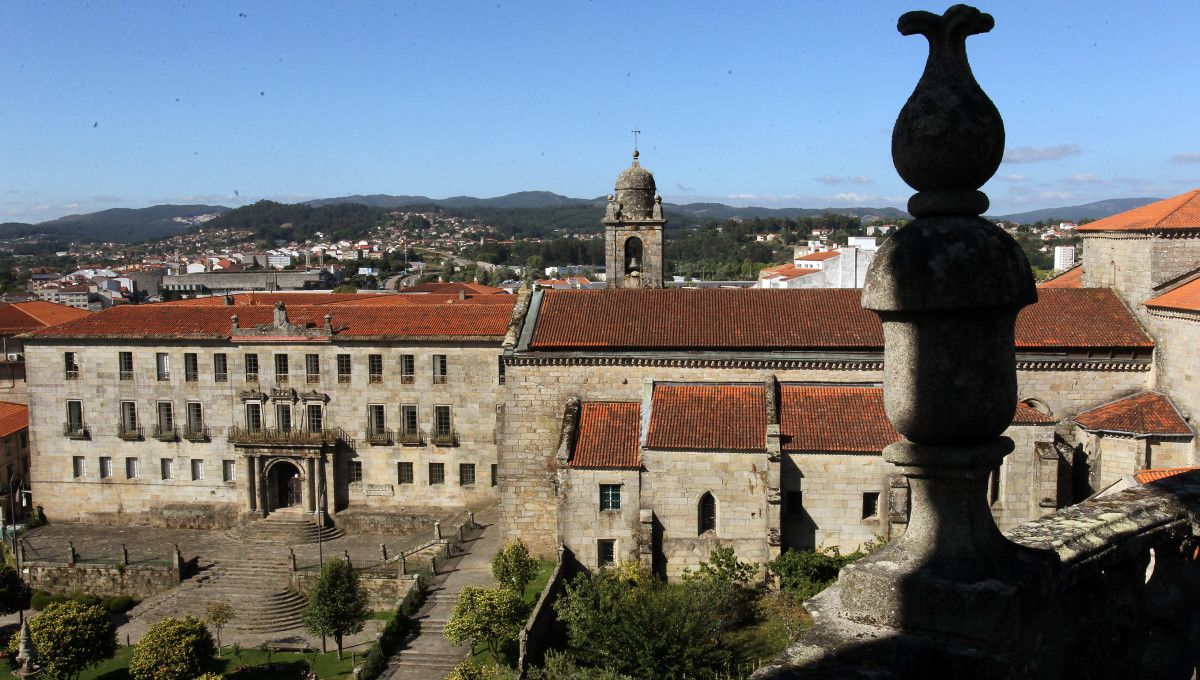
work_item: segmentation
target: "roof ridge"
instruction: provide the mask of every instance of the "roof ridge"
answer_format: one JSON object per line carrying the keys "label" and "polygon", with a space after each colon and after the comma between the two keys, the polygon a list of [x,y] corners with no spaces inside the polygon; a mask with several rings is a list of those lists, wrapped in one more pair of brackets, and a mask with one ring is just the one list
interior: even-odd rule
{"label": "roof ridge", "polygon": [[1169,218],[1198,196],[1196,195],[1200,194],[1200,187],[1189,192],[1186,192],[1180,196],[1185,196],[1189,193],[1192,195],[1187,198],[1179,202],[1175,207],[1156,221],[1155,221],[1153,226],[1159,226]]}

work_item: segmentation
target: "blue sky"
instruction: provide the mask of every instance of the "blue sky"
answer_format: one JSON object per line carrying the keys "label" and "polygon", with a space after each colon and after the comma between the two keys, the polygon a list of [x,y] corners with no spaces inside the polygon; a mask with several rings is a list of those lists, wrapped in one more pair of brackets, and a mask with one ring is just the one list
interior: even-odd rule
{"label": "blue sky", "polygon": [[[927,50],[924,38],[899,36],[895,18],[908,9],[945,10],[945,5],[881,2],[479,2],[29,2],[10,0],[0,5],[0,122],[0,220],[38,221],[70,213],[171,202],[245,203],[265,197],[287,201],[356,193],[492,196],[522,190],[547,190],[579,198],[605,195],[629,157],[632,127],[640,127],[642,157],[668,201],[815,207],[904,204],[911,192],[896,176],[888,155],[892,122],[920,75]],[[1010,157],[987,187],[994,214],[1125,196],[1169,196],[1200,185],[1199,54],[1194,39],[1200,4],[1190,0],[1152,3],[999,2],[981,7],[995,16],[997,28],[968,42],[975,75],[1005,116]]]}

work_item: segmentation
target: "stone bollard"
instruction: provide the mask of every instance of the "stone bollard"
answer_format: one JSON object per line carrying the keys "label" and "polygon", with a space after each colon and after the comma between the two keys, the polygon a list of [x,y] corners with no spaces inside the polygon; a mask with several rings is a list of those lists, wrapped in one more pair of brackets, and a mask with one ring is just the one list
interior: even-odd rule
{"label": "stone bollard", "polygon": [[900,33],[927,37],[930,51],[923,75],[896,120],[892,140],[893,162],[903,180],[917,191],[907,203],[914,220],[885,242],[868,268],[861,306],[876,313],[882,322],[884,342],[884,399],[887,416],[903,439],[885,448],[883,457],[907,477],[911,490],[909,523],[903,535],[878,552],[844,568],[839,581],[842,618],[925,635],[947,635],[991,648],[1011,644],[1012,621],[1020,605],[1014,595],[1030,569],[1017,558],[1018,549],[998,531],[986,499],[986,477],[1014,447],[1003,435],[1012,420],[1017,400],[1014,330],[1017,312],[1038,299],[1030,266],[1018,242],[982,216],[990,204],[981,188],[1002,161],[1005,137],[1001,114],[976,82],[967,60],[966,37],[992,30],[992,17],[966,5],[956,5],[941,15],[912,11],[899,18]]}
{"label": "stone bollard", "polygon": [[406,575],[407,571],[406,564],[406,555],[402,552],[400,555],[400,569],[399,571],[400,575]]}
{"label": "stone bollard", "polygon": [[344,556],[347,566],[352,569],[352,563],[350,555],[347,548],[344,552]]}
{"label": "stone bollard", "polygon": [[293,573],[297,571],[297,560],[295,552],[293,547],[289,547],[289,555],[291,570]]}
{"label": "stone bollard", "polygon": [[460,544],[465,541],[465,524],[460,524],[458,528],[459,540]]}
{"label": "stone bollard", "polygon": [[473,510],[468,513],[468,522],[471,528],[473,529],[477,526],[475,520],[475,514]]}
{"label": "stone bollard", "polygon": [[379,546],[381,555],[381,560],[386,562],[388,558],[387,548],[385,544],[381,543]]}
{"label": "stone bollard", "polygon": [[172,568],[178,579],[182,580],[183,574],[183,558],[178,544],[173,544],[171,554],[172,564]]}
{"label": "stone bollard", "polygon": [[435,521],[433,527],[433,538],[435,541],[439,541],[442,539],[442,535],[440,522]]}
{"label": "stone bollard", "polygon": [[129,555],[127,547],[125,543],[121,543],[121,554],[122,552],[121,564],[125,566],[129,565]]}
{"label": "stone bollard", "polygon": [[75,566],[77,561],[77,557],[78,557],[76,549],[72,541],[68,541],[68,566]]}

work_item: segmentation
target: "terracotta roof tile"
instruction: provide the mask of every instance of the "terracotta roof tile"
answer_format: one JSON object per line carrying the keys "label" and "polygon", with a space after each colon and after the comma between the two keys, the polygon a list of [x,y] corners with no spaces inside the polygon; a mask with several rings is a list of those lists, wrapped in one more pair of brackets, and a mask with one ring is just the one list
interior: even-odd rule
{"label": "terracotta roof tile", "polygon": [[83,317],[88,316],[91,312],[73,307],[44,301],[32,301],[19,303],[0,304],[0,334],[13,335],[74,320]]}
{"label": "terracotta roof tile", "polygon": [[1200,311],[1200,277],[1149,300],[1144,303],[1147,307],[1185,311]]}
{"label": "terracotta roof tile", "polygon": [[[499,339],[506,331],[515,297],[508,295],[509,305],[464,305],[460,304],[385,306],[332,305],[299,305],[287,308],[291,323],[319,327],[324,326],[324,316],[329,314],[338,338],[421,338],[438,337]],[[231,315],[239,316],[239,326],[245,328],[272,323],[272,306],[249,305],[238,307],[155,305],[130,305],[112,308],[65,324],[32,332],[30,337],[67,338],[87,337],[143,339],[228,339],[231,333]]]}
{"label": "terracotta roof tile", "polygon": [[842,254],[838,251],[822,251],[807,254],[794,259],[798,261],[822,261],[836,257]]}
{"label": "terracotta roof tile", "polygon": [[882,388],[835,386],[837,387],[782,385],[780,389],[780,419],[783,450],[791,452],[812,451],[874,453],[899,440],[900,436],[885,416]]}
{"label": "terracotta roof tile", "polygon": [[476,283],[456,282],[435,282],[415,285],[401,290],[406,293],[449,293],[456,294],[461,291],[470,294],[506,294],[507,290]]}
{"label": "terracotta roof tile", "polygon": [[799,268],[792,263],[789,263],[773,267],[767,268],[760,271],[760,278],[783,278],[788,280],[807,275],[819,273],[821,270],[813,268]]}
{"label": "terracotta roof tile", "polygon": [[1147,469],[1140,471],[1135,475],[1136,481],[1140,484],[1144,484],[1181,474],[1200,470],[1200,467],[1180,467],[1174,468]]}
{"label": "terracotta roof tile", "polygon": [[1079,414],[1074,419],[1079,425],[1088,430],[1137,435],[1182,436],[1192,436],[1193,431],[1166,395],[1152,391],[1148,391],[1116,400]]}
{"label": "terracotta roof tile", "polygon": [[1108,231],[1131,232],[1147,232],[1193,230],[1200,229],[1200,188],[1077,227],[1079,232],[1099,232]]}
{"label": "terracotta roof tile", "polygon": [[0,402],[0,437],[4,437],[10,435],[28,427],[28,407],[24,405],[7,402]]}
{"label": "terracotta roof tile", "polygon": [[741,451],[765,451],[765,387],[761,385],[740,385],[718,384],[691,385],[659,384],[654,387],[646,445],[650,449]]}
{"label": "terracotta roof tile", "polygon": [[[249,292],[230,295],[235,306],[272,306],[277,302],[282,302],[286,305],[313,305],[336,304],[368,298],[386,297],[386,294],[329,293],[297,292]],[[227,306],[225,295],[209,296],[156,303],[156,305],[189,306]]]}
{"label": "terracotta roof tile", "polygon": [[1024,403],[1018,403],[1012,423],[1014,425],[1031,425],[1054,424],[1059,421],[1051,415],[1045,414],[1035,408]]}
{"label": "terracotta roof tile", "polygon": [[[681,289],[625,290],[613,289],[588,291],[545,291],[530,346],[534,350],[724,349],[728,350],[791,349],[881,350],[883,343],[881,324],[875,314],[861,308],[859,289]],[[1039,290],[1039,302],[1023,309],[1017,319],[1016,345],[1019,350],[1087,348],[1119,349],[1152,348],[1153,343],[1110,289],[1049,289]]]}
{"label": "terracotta roof tile", "polygon": [[586,402],[581,404],[579,430],[570,466],[580,468],[587,467],[637,469],[641,465],[639,452],[641,404],[635,402]]}
{"label": "terracotta roof tile", "polygon": [[1083,270],[1081,265],[1077,265],[1039,284],[1037,288],[1081,288]]}

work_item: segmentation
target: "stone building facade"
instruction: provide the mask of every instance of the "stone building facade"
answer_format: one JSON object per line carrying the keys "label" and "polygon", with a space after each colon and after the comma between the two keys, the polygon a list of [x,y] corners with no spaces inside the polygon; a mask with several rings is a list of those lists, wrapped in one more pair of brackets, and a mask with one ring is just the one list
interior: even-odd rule
{"label": "stone building facade", "polygon": [[25,374],[25,359],[23,342],[18,336],[32,331],[86,316],[89,312],[85,309],[44,301],[0,304],[0,400],[15,403],[28,404]]}
{"label": "stone building facade", "polygon": [[32,480],[38,501],[52,517],[98,521],[143,521],[173,507],[204,511],[217,526],[284,508],[325,514],[394,512],[486,504],[496,499],[496,404],[502,378],[497,360],[500,340],[511,315],[512,296],[503,295],[495,303],[475,304],[456,295],[443,302],[431,296],[417,304],[279,304],[179,305],[170,304],[124,307],[25,336],[31,391]]}
{"label": "stone building facade", "polygon": [[[830,440],[814,442],[811,450],[788,452],[786,431],[775,464],[766,442],[753,452],[706,447],[659,449],[642,443],[635,467],[575,465],[566,439],[572,400],[578,400],[582,414],[594,403],[640,404],[642,440],[647,436],[654,391],[664,385],[783,385],[780,389],[877,390],[882,380],[882,333],[878,320],[860,307],[858,290],[663,290],[635,291],[537,291],[521,294],[505,344],[506,393],[499,433],[502,520],[506,535],[521,538],[545,555],[561,540],[589,567],[601,563],[601,541],[613,541],[619,557],[639,554],[652,562],[655,531],[661,536],[658,558],[671,576],[707,557],[710,543],[734,544],[746,558],[764,559],[785,546],[854,548],[875,536],[903,529],[906,489],[893,486],[879,452],[888,441],[874,442],[868,451],[839,451]],[[1075,500],[1070,491],[1070,456],[1058,448],[1053,425],[1088,407],[1145,389],[1151,374],[1153,344],[1111,290],[1045,290],[1039,302],[1020,313],[1017,332],[1019,395],[1032,422],[1015,422],[1008,434],[1017,445],[996,477],[993,511],[1002,526],[1013,526]],[[737,523],[720,524],[712,535],[696,533],[702,494],[713,493],[719,507],[736,507]],[[600,513],[599,486],[622,485],[621,513]],[[860,429],[867,416],[862,409],[833,410],[839,431]],[[727,417],[694,419],[729,426]],[[816,399],[814,405],[838,403],[833,397]],[[580,416],[581,437],[588,420]]]}

